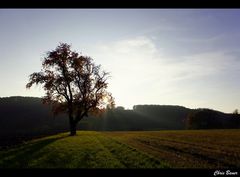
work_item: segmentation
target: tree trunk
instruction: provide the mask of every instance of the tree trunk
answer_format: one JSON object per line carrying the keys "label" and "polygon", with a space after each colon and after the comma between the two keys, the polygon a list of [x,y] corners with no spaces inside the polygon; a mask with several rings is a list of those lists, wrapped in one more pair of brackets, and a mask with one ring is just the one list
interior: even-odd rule
{"label": "tree trunk", "polygon": [[70,136],[75,136],[76,134],[76,126],[77,124],[74,120],[71,114],[69,114],[69,118],[70,128]]}
{"label": "tree trunk", "polygon": [[69,113],[69,117],[70,129],[70,136],[75,136],[76,134],[77,125],[79,121],[83,118],[83,116],[80,118],[77,116],[75,120],[74,120],[72,115],[70,114]]}
{"label": "tree trunk", "polygon": [[76,134],[76,125],[78,125],[74,122],[71,122],[70,125],[70,136],[75,136]]}

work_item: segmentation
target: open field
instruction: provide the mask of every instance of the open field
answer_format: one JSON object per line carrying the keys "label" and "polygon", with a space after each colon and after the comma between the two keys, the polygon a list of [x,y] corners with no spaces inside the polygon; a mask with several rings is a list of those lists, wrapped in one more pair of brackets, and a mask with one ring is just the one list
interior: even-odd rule
{"label": "open field", "polygon": [[3,168],[215,168],[240,168],[240,130],[193,130],[191,131],[143,131],[121,132],[105,132],[83,131],[78,131],[78,135],[74,137],[68,136],[68,132],[27,142],[17,147],[13,147],[7,150],[0,150],[0,167]]}
{"label": "open field", "polygon": [[221,168],[240,168],[240,130],[183,130],[181,131],[169,131],[129,132],[124,132],[106,133],[106,135],[112,138],[135,148],[141,151],[154,156],[155,158],[160,160],[168,164],[172,168],[214,168],[212,169]]}

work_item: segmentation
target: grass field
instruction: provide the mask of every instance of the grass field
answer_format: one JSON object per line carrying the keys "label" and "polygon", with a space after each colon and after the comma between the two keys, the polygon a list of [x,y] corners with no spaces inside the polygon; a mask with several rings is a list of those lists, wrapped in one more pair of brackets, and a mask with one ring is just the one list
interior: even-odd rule
{"label": "grass field", "polygon": [[0,167],[3,168],[215,168],[240,168],[240,130],[193,130],[191,131],[147,131],[117,132],[105,132],[83,131],[78,131],[77,136],[71,137],[66,133],[56,135],[34,140],[10,149],[0,151]]}

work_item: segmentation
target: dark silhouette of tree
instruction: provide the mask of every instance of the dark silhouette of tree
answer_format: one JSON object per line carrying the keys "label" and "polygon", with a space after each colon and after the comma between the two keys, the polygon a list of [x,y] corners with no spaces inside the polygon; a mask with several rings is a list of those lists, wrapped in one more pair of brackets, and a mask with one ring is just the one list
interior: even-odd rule
{"label": "dark silhouette of tree", "polygon": [[233,112],[233,114],[237,114],[235,115],[239,114],[238,109],[235,109]]}
{"label": "dark silhouette of tree", "polygon": [[118,106],[114,109],[119,110],[124,110],[126,109],[122,106]]}
{"label": "dark silhouette of tree", "polygon": [[240,124],[240,119],[238,119],[236,118],[240,115],[235,112],[236,113],[228,114],[224,113],[214,110],[203,108],[205,109],[200,109],[192,110],[188,115],[185,120],[187,130],[188,129],[218,129],[235,128],[239,128]]}
{"label": "dark silhouette of tree", "polygon": [[42,65],[43,69],[39,72],[35,72],[30,75],[29,82],[26,86],[26,88],[30,88],[34,84],[43,84],[43,87],[46,92],[46,94],[42,102],[51,105],[54,114],[63,113],[67,113],[69,118],[70,130],[70,135],[76,135],[76,127],[78,122],[84,117],[88,117],[89,113],[101,113],[101,111],[105,109],[106,106],[114,106],[114,102],[113,98],[110,93],[106,90],[108,85],[107,81],[109,73],[102,71],[100,65],[95,65],[92,58],[85,56],[80,55],[74,51],[71,51],[71,46],[65,43],[61,43],[55,50],[47,52],[47,55],[44,59]]}
{"label": "dark silhouette of tree", "polygon": [[180,129],[184,128],[184,120],[188,114],[190,110],[189,109],[182,106],[174,105],[134,105],[133,108],[134,112],[139,113],[137,114],[143,115],[147,117],[149,117],[149,119],[153,119],[155,120],[160,124],[164,127],[168,129]]}

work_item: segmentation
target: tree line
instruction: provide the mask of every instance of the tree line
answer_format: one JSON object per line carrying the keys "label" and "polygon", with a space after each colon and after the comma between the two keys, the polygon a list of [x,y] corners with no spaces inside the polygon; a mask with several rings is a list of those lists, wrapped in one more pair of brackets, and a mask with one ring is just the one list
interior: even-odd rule
{"label": "tree line", "polygon": [[[82,119],[81,123],[77,127],[78,130],[116,131],[130,131],[139,130],[137,131],[146,130],[144,131],[153,130],[170,130],[197,129],[239,128],[240,128],[240,119],[239,114],[229,114],[209,109],[191,109],[180,106],[160,105],[135,105],[132,110],[125,110],[124,107],[117,107],[113,109],[109,108],[102,114],[98,116],[91,116]],[[69,130],[67,114],[54,115],[51,111],[50,107],[42,103],[41,98],[29,97],[8,97],[4,98],[0,98],[0,134],[1,144],[6,143],[12,139],[15,141],[16,137],[22,139],[32,137],[49,135],[67,131]]]}

